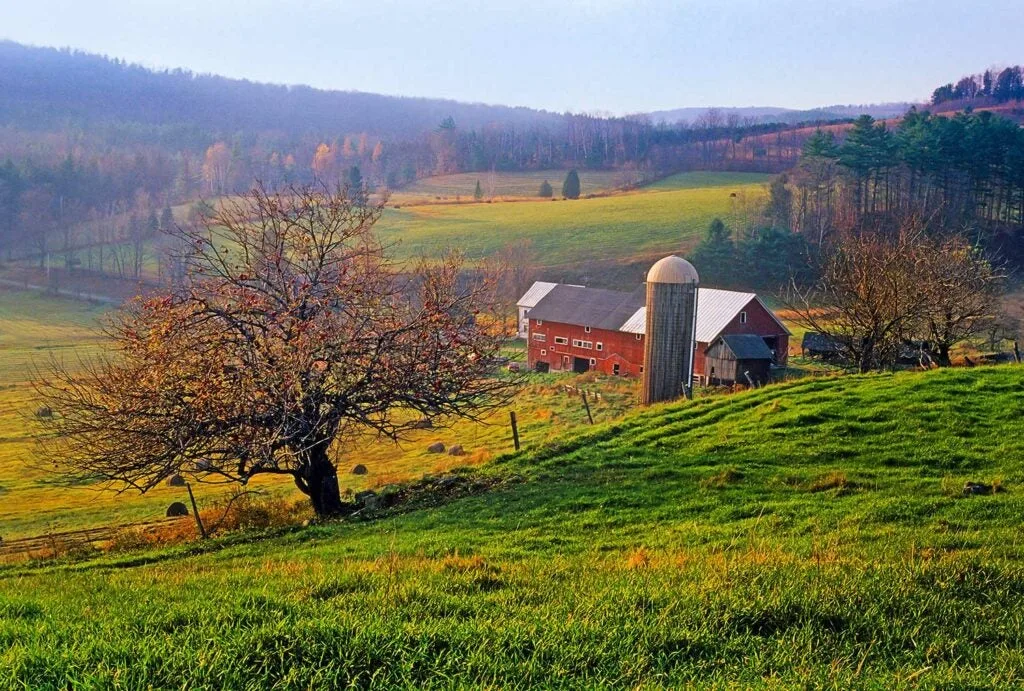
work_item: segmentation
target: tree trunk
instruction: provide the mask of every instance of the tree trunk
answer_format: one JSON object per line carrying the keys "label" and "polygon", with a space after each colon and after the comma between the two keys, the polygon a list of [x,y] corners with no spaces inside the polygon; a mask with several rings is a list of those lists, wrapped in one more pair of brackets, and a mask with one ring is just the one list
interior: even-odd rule
{"label": "tree trunk", "polygon": [[951,365],[950,352],[950,348],[948,345],[939,343],[940,344],[936,344],[937,349],[936,360],[940,367],[948,367]]}
{"label": "tree trunk", "polygon": [[342,513],[342,505],[336,468],[326,455],[329,444],[320,444],[312,447],[301,454],[303,459],[299,472],[295,477],[297,487],[309,496],[316,515],[321,518],[335,516]]}

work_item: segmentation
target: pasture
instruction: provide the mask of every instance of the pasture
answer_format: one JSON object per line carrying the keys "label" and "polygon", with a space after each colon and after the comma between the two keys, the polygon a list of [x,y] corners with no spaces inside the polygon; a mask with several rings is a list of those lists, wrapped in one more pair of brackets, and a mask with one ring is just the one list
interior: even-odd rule
{"label": "pasture", "polygon": [[638,190],[594,198],[415,205],[387,209],[377,228],[385,242],[395,243],[398,256],[435,256],[448,249],[460,249],[471,259],[486,258],[510,243],[528,240],[541,267],[578,266],[593,262],[646,260],[693,247],[716,216],[735,224],[749,212],[751,206],[764,198],[767,176],[753,174],[683,173]]}
{"label": "pasture", "polygon": [[[273,535],[239,534],[208,543],[59,564],[7,567],[0,572],[0,684],[9,687],[364,687],[485,686],[632,687],[801,685],[869,688],[1018,686],[1023,682],[1024,566],[1018,533],[1024,514],[1024,439],[1017,432],[1023,408],[1024,368],[1002,367],[806,380],[727,397],[660,406],[520,454],[503,456],[481,472],[507,480],[491,492],[444,506],[370,520],[323,525]],[[993,495],[963,496],[965,480],[995,483]]]}
{"label": "pasture", "polygon": [[[555,196],[560,198],[562,185],[568,171],[562,170],[495,172],[483,171],[421,178],[393,193],[392,200],[397,203],[413,203],[420,201],[455,200],[472,201],[478,180],[485,198],[522,198],[537,197],[542,181],[547,180],[551,185]],[[582,194],[604,193],[635,184],[638,174],[628,171],[597,171],[579,170]]]}

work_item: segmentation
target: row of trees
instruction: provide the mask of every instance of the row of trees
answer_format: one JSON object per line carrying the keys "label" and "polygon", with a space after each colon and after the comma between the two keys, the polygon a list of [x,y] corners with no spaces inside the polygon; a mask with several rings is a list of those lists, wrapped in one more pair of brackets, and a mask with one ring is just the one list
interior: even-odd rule
{"label": "row of trees", "polygon": [[1020,66],[1009,66],[998,72],[987,70],[982,73],[965,76],[955,83],[948,83],[935,89],[931,98],[932,105],[937,105],[953,102],[962,107],[971,104],[979,104],[1002,103],[1024,99],[1024,69]]}
{"label": "row of trees", "polygon": [[961,113],[951,117],[937,116],[912,110],[892,129],[865,116],[858,119],[840,144],[831,132],[819,131],[806,142],[800,161],[789,177],[795,191],[790,226],[818,245],[839,228],[869,224],[878,218],[916,215],[944,228],[958,228],[1016,262],[1022,261],[1019,239],[1024,226],[1024,131],[1013,122],[988,113]]}

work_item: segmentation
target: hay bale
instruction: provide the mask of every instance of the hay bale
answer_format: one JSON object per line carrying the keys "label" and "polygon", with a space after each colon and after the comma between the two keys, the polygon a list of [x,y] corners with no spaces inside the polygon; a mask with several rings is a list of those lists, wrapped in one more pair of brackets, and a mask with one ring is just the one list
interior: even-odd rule
{"label": "hay bale", "polygon": [[37,418],[43,419],[47,419],[52,417],[52,409],[47,406],[43,406],[38,408],[35,414]]}
{"label": "hay bale", "polygon": [[456,445],[451,446],[448,452],[450,456],[462,456],[467,455],[462,445]]}
{"label": "hay bale", "polygon": [[167,486],[178,487],[182,487],[186,485],[185,479],[179,474],[175,474],[170,477],[167,481]]}
{"label": "hay bale", "polygon": [[427,451],[430,453],[444,453],[446,446],[441,442],[436,442],[427,447]]}
{"label": "hay bale", "polygon": [[368,471],[365,465],[361,464],[357,464],[351,469],[351,474],[356,475],[365,475]]}
{"label": "hay bale", "polygon": [[166,517],[182,517],[190,515],[188,509],[183,502],[173,502],[168,508],[166,512]]}

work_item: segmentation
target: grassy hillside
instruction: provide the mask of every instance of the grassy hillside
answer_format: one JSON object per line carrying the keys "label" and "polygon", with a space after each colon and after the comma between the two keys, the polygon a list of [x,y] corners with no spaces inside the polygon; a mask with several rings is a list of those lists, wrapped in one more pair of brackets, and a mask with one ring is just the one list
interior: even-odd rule
{"label": "grassy hillside", "polygon": [[747,205],[764,197],[766,176],[753,174],[683,173],[643,189],[611,196],[574,200],[535,200],[511,202],[414,205],[388,209],[378,226],[384,240],[398,243],[397,251],[403,255],[436,254],[450,248],[462,249],[470,258],[486,257],[508,244],[525,239],[530,241],[542,266],[646,258],[690,247],[700,238],[713,218],[720,217],[728,222],[744,212]]}
{"label": "grassy hillside", "polygon": [[[503,458],[485,472],[505,480],[498,490],[439,508],[363,522],[314,527],[264,540],[243,536],[204,546],[108,557],[94,562],[0,570],[0,684],[7,686],[178,686],[307,688],[333,686],[558,686],[803,685],[849,687],[1013,686],[1024,682],[1024,570],[1018,532],[1024,516],[1024,438],[1017,432],[1024,407],[1024,368],[1006,367],[810,380],[741,394],[655,408],[536,451]],[[962,497],[964,480],[998,481],[1005,491],[988,496]]]}

